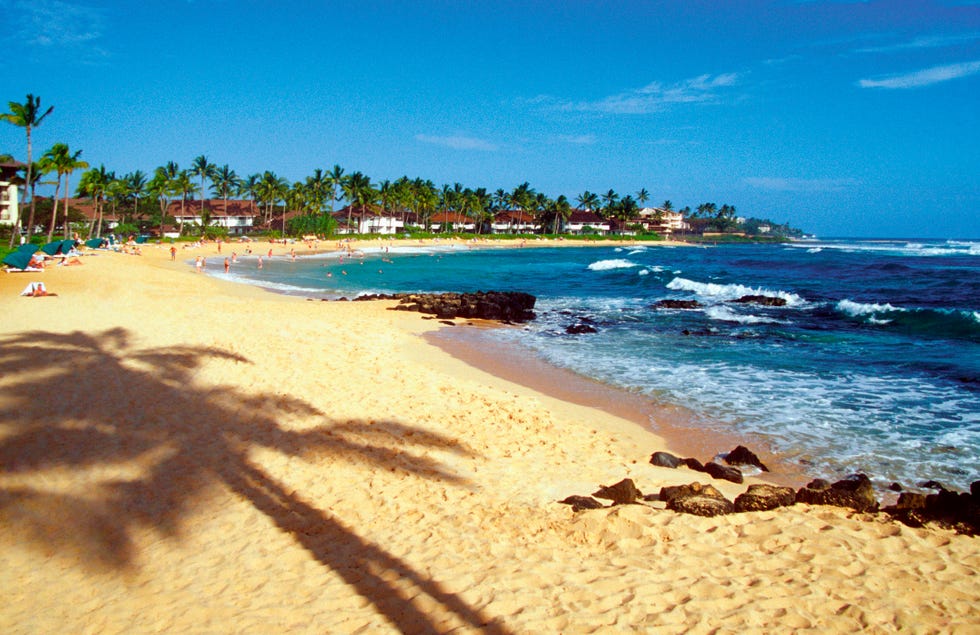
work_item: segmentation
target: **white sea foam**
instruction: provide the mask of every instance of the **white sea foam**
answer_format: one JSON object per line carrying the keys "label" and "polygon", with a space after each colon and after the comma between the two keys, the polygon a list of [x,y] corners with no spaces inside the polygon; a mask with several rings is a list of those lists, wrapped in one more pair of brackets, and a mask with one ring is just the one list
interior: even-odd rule
{"label": "white sea foam", "polygon": [[805,300],[796,294],[790,292],[760,288],[754,288],[737,284],[722,284],[697,282],[677,276],[666,285],[668,289],[675,290],[691,291],[699,296],[721,300],[734,300],[746,295],[762,295],[770,297],[776,297],[786,300],[787,306],[797,307],[807,304]]}
{"label": "white sea foam", "polygon": [[890,312],[906,312],[907,310],[902,308],[896,307],[888,303],[884,304],[870,303],[861,303],[846,299],[838,302],[836,306],[837,310],[853,317],[858,317]]}
{"label": "white sea foam", "polygon": [[743,324],[788,324],[789,322],[768,317],[748,314],[741,314],[724,305],[716,305],[707,308],[704,312],[706,316],[713,320]]}
{"label": "white sea foam", "polygon": [[587,268],[593,271],[601,271],[625,268],[633,268],[641,266],[636,263],[625,259],[609,259],[595,262],[589,265]]}

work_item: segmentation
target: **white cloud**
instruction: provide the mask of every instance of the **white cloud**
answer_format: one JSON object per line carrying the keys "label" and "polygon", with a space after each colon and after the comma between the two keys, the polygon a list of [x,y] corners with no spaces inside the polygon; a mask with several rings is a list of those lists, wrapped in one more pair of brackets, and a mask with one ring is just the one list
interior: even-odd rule
{"label": "white cloud", "polygon": [[445,136],[439,136],[419,134],[414,137],[420,142],[447,147],[459,150],[470,150],[493,151],[498,150],[498,145],[485,140],[461,135]]}
{"label": "white cloud", "polygon": [[908,41],[887,45],[857,49],[856,53],[883,53],[913,49],[923,49],[949,47],[972,42],[980,39],[980,33],[974,32],[967,33],[920,36]]}
{"label": "white cloud", "polygon": [[103,25],[103,15],[100,10],[58,0],[34,0],[22,2],[16,2],[7,15],[19,21],[20,25],[16,37],[39,46],[73,46],[88,45],[102,37]]}
{"label": "white cloud", "polygon": [[860,79],[857,85],[863,88],[904,89],[917,88],[964,77],[980,73],[980,61],[969,62],[933,67],[901,75],[894,75],[879,79]]}
{"label": "white cloud", "polygon": [[559,109],[588,112],[599,112],[613,114],[646,114],[659,111],[670,104],[711,102],[717,100],[719,90],[733,86],[737,83],[738,77],[736,73],[713,75],[705,74],[676,83],[666,85],[660,82],[653,82],[640,88],[612,95],[596,101],[567,102],[559,105]]}
{"label": "white cloud", "polygon": [[854,179],[810,179],[775,177],[750,177],[743,180],[746,184],[757,188],[771,191],[805,193],[837,192],[842,191],[857,184]]}

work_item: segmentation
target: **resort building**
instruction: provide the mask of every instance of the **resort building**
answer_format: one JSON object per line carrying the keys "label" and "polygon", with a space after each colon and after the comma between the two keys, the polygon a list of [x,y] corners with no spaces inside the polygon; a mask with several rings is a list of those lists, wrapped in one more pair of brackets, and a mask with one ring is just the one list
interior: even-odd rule
{"label": "resort building", "polygon": [[505,210],[499,212],[495,215],[491,225],[491,231],[493,234],[528,233],[540,233],[542,225],[536,220],[532,214],[518,210]]}
{"label": "resort building", "polygon": [[574,209],[570,214],[568,219],[564,224],[564,228],[567,233],[574,234],[593,234],[606,235],[611,229],[611,225],[609,221],[601,218],[598,214],[590,210]]}
{"label": "resort building", "polygon": [[207,212],[208,225],[226,228],[230,235],[244,235],[252,229],[257,212],[252,201],[242,200],[204,199],[203,204],[201,200],[173,201],[168,204],[167,211],[167,216],[172,216],[181,229],[185,224],[201,226],[203,222],[202,209]]}
{"label": "resort building", "polygon": [[[398,233],[404,229],[406,223],[401,216],[384,210],[377,206],[368,205],[363,207],[345,207],[333,213],[333,215],[337,222],[337,234],[375,234],[390,235]],[[350,217],[350,226],[348,226],[348,217]]]}
{"label": "resort building", "polygon": [[15,177],[18,170],[25,167],[23,163],[13,161],[0,163],[0,225],[17,225],[19,221],[19,203],[18,188]]}
{"label": "resort building", "polygon": [[685,221],[683,213],[672,210],[660,208],[642,208],[638,213],[641,224],[647,229],[651,229],[665,235],[690,230],[690,225]]}

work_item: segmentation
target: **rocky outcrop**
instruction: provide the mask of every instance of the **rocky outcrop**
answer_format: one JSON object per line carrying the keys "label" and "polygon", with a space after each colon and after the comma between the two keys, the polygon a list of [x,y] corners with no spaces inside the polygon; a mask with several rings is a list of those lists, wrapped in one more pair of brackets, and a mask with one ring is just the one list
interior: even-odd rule
{"label": "rocky outcrop", "polygon": [[588,324],[580,323],[579,323],[566,327],[566,333],[571,334],[589,334],[598,332],[596,328]]}
{"label": "rocky outcrop", "polygon": [[643,498],[642,494],[636,487],[632,479],[627,478],[611,486],[603,486],[596,492],[592,494],[593,497],[611,500],[613,505],[632,504]]}
{"label": "rocky outcrop", "polygon": [[761,461],[756,454],[744,446],[739,445],[725,456],[724,461],[730,465],[749,465],[757,467],[763,471],[768,472],[769,470]]}
{"label": "rocky outcrop", "polygon": [[667,452],[658,451],[653,454],[649,462],[654,466],[672,468],[677,468],[683,464],[681,459]]}
{"label": "rocky outcrop", "polygon": [[434,315],[440,319],[468,318],[520,323],[532,320],[535,316],[533,310],[536,300],[535,296],[521,292],[482,291],[473,293],[405,294],[371,294],[355,298],[360,301],[377,300],[398,300],[399,304],[393,310],[413,311]]}
{"label": "rocky outcrop", "polygon": [[576,495],[572,495],[559,502],[570,505],[575,512],[581,511],[587,509],[598,509],[606,507],[600,502],[591,497]]}
{"label": "rocky outcrop", "polygon": [[712,486],[695,482],[687,485],[667,487],[661,488],[660,499],[666,502],[667,510],[707,517],[730,514],[735,511],[734,504],[730,501],[718,490]]}
{"label": "rocky outcrop", "polygon": [[816,479],[796,493],[796,502],[818,505],[829,505],[850,508],[860,512],[875,512],[879,508],[870,479],[865,474],[856,474],[831,484],[822,479]]}
{"label": "rocky outcrop", "polygon": [[691,310],[700,308],[704,305],[695,300],[663,299],[652,305],[652,308],[657,309],[672,309]]}
{"label": "rocky outcrop", "polygon": [[787,303],[786,299],[778,297],[759,295],[745,295],[737,299],[731,301],[731,302],[745,304],[756,304],[764,306],[781,307],[786,305]]}
{"label": "rocky outcrop", "polygon": [[765,484],[755,484],[749,486],[746,492],[735,498],[734,507],[736,512],[761,511],[766,511],[786,506],[791,506],[795,504],[796,498],[794,490],[789,487],[782,487]]}
{"label": "rocky outcrop", "polygon": [[920,527],[929,521],[952,528],[958,532],[973,535],[980,534],[980,481],[972,482],[970,494],[947,489],[942,484],[931,481],[928,484],[938,491],[932,494],[923,494],[911,492],[902,492],[896,504],[883,510],[891,516],[909,526]]}
{"label": "rocky outcrop", "polygon": [[743,483],[744,479],[741,471],[737,468],[730,466],[725,466],[713,461],[708,463],[704,467],[706,472],[713,478],[727,480],[739,484]]}

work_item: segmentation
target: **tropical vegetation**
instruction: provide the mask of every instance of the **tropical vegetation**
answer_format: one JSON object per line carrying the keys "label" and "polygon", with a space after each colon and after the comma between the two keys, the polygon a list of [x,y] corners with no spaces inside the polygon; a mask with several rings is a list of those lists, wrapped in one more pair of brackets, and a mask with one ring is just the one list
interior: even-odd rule
{"label": "tropical vegetation", "polygon": [[[55,143],[36,164],[32,160],[32,131],[52,112],[53,106],[42,112],[39,98],[29,94],[25,103],[9,102],[11,112],[0,116],[4,120],[27,129],[27,160],[22,184],[31,204],[26,227],[35,227],[35,189],[38,184],[55,184],[54,204],[49,217],[44,213],[49,241],[59,225],[67,237],[69,224],[79,216],[69,211],[70,176],[83,169],[75,194],[90,201],[94,210],[80,233],[99,237],[106,228],[104,221],[107,212],[128,229],[163,234],[167,225],[180,224],[170,212],[179,200],[182,218],[195,215],[200,221],[177,228],[180,233],[220,235],[224,230],[211,218],[217,210],[227,214],[229,201],[246,201],[255,220],[253,231],[275,232],[281,235],[333,235],[342,223],[346,228],[360,227],[365,216],[379,215],[413,219],[418,232],[430,232],[435,225],[444,233],[471,227],[474,234],[488,234],[498,213],[509,212],[514,233],[533,224],[542,233],[562,235],[573,212],[572,203],[564,194],[553,198],[524,182],[510,190],[467,187],[460,183],[438,186],[428,179],[404,177],[376,182],[360,171],[348,172],[338,164],[329,169],[318,168],[302,180],[292,182],[270,171],[240,176],[228,164],[220,165],[200,154],[183,170],[174,160],[152,169],[150,175],[139,170],[119,175],[102,164],[95,168],[81,159],[82,150],[71,150],[66,143]],[[586,190],[574,197],[579,209],[594,213],[603,222],[613,222],[622,234],[648,232],[647,237],[657,237],[638,222],[637,213],[651,198],[643,187],[634,194],[622,195],[611,188],[601,195]],[[734,206],[703,203],[694,210],[681,209],[693,233],[765,233],[774,227],[791,234],[793,229],[759,220],[750,226],[736,215]],[[655,223],[674,209],[669,199],[656,209]],[[342,217],[334,212],[338,202],[347,203]],[[69,221],[59,223],[58,196],[63,195],[60,217]],[[55,175],[55,181],[40,181],[48,175]],[[191,214],[186,213],[189,205],[195,206]]]}

